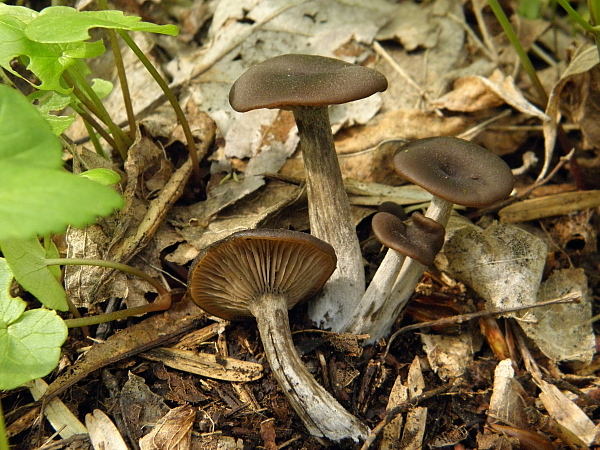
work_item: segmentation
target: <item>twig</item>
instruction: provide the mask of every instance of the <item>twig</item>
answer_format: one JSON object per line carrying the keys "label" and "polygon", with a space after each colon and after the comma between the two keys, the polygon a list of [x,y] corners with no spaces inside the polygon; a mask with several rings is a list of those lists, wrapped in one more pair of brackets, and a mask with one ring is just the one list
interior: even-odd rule
{"label": "twig", "polygon": [[403,79],[411,86],[415,89],[424,100],[429,101],[427,92],[418,85],[401,67],[381,45],[376,41],[373,44],[373,48],[377,54],[384,58],[390,65],[400,76]]}
{"label": "twig", "polygon": [[458,324],[481,317],[506,314],[507,313],[516,312],[529,309],[566,303],[576,303],[581,296],[581,292],[577,291],[557,298],[536,303],[532,305],[525,305],[511,308],[501,309],[498,308],[494,309],[474,312],[421,323],[406,326],[396,331],[390,338],[385,352],[381,358],[385,358],[389,352],[391,345],[397,336],[407,331],[418,329],[425,327],[431,327],[448,325],[453,324]]}
{"label": "twig", "polygon": [[452,388],[455,384],[447,384],[427,391],[422,394],[414,396],[397,406],[387,412],[385,417],[377,426],[373,428],[360,450],[368,450],[370,446],[374,443],[378,436],[389,423],[397,416],[406,410],[417,405],[422,402],[446,392]]}

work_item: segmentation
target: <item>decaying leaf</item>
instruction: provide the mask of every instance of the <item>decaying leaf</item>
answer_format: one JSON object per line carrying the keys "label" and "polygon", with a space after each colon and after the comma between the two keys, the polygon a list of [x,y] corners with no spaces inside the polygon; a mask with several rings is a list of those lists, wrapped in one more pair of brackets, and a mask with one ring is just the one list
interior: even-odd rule
{"label": "decaying leaf", "polygon": [[549,98],[548,104],[545,112],[550,119],[549,121],[545,122],[543,127],[544,131],[545,145],[545,159],[544,166],[537,179],[544,178],[551,164],[551,159],[556,141],[557,125],[560,119],[560,102],[563,91],[573,77],[591,70],[599,61],[598,50],[594,47],[590,46],[585,48],[580,48],[576,55],[574,56],[566,70],[562,74],[561,78],[553,88]]}
{"label": "decaying leaf", "polygon": [[526,406],[523,388],[516,379],[511,359],[506,359],[498,363],[494,372],[494,380],[493,389],[488,414],[495,419],[505,423],[509,423],[516,427],[523,428],[527,428],[527,418],[524,411]]}
{"label": "decaying leaf", "polygon": [[468,285],[486,301],[489,308],[504,308],[528,305],[535,303],[546,259],[547,249],[546,245],[542,240],[519,228],[495,222],[484,230],[474,226],[465,226],[454,231],[446,243],[443,250],[448,260],[448,273]]}
{"label": "decaying leaf", "polygon": [[[46,417],[52,426],[64,440],[74,435],[87,433],[87,429],[77,418],[65,404],[60,399],[56,398],[47,401],[44,413]],[[49,387],[44,380],[40,378],[27,383],[25,386],[30,390],[32,396],[36,401],[42,399],[47,394]]]}
{"label": "decaying leaf", "polygon": [[433,105],[456,111],[471,112],[498,106],[505,103],[513,107],[524,114],[538,118],[543,122],[549,120],[545,114],[527,100],[517,87],[512,77],[503,75],[499,70],[495,70],[488,78],[481,76],[465,76],[455,81],[454,90],[437,100],[433,101]]}
{"label": "decaying leaf", "polygon": [[156,424],[151,431],[139,440],[140,450],[187,450],[191,448],[191,441],[192,429],[196,415],[196,411],[189,405],[184,405],[175,408],[166,413]]}
{"label": "decaying leaf", "polygon": [[124,384],[118,398],[119,409],[123,420],[124,427],[130,440],[135,442],[143,436],[145,424],[150,424],[157,423],[160,418],[170,410],[161,395],[154,394],[143,378],[134,374],[129,371],[127,380]]}
{"label": "decaying leaf", "polygon": [[[427,408],[423,407],[417,407],[412,409],[407,413],[405,425],[402,415],[398,415],[384,428],[382,441],[379,448],[381,450],[408,449],[417,449],[422,447],[422,442],[425,429],[425,423],[427,415]],[[386,409],[389,411],[401,405],[411,397],[422,394],[425,385],[419,357],[415,357],[410,366],[407,379],[403,381],[400,375],[397,377],[389,397]]]}
{"label": "decaying leaf", "polygon": [[540,286],[536,301],[542,301],[561,297],[570,293],[579,292],[581,296],[579,303],[559,304],[551,306],[532,309],[530,313],[536,320],[530,322],[526,321],[520,322],[521,327],[547,357],[557,361],[576,361],[584,363],[590,363],[595,352],[595,338],[590,320],[592,316],[592,306],[587,284],[587,277],[582,269],[565,269],[554,271],[550,277]]}
{"label": "decaying leaf", "polygon": [[579,440],[578,444],[582,447],[590,447],[594,444],[598,444],[600,436],[600,425],[595,425],[593,421],[573,402],[556,387],[542,380],[537,380],[538,385],[542,391],[539,396],[539,398],[550,415],[563,427],[567,430],[571,436]]}
{"label": "decaying leaf", "polygon": [[173,305],[168,311],[148,318],[137,324],[132,325],[121,332],[113,335],[104,342],[95,345],[67,372],[56,378],[49,387],[45,395],[50,398],[59,394],[91,373],[111,363],[160,345],[184,333],[196,328],[199,319],[205,316],[203,312],[189,301],[183,301]]}
{"label": "decaying leaf", "polygon": [[128,448],[119,431],[112,421],[103,411],[96,409],[92,413],[88,413],[85,419],[87,428],[89,432],[91,444],[95,448],[102,448],[106,450],[127,450]]}
{"label": "decaying leaf", "polygon": [[[423,438],[425,433],[428,408],[420,406],[411,409],[407,412],[406,419],[399,448],[410,450],[419,450],[423,448]],[[425,383],[421,367],[420,359],[416,356],[409,368],[407,383],[409,397],[413,397],[422,394],[425,387]]]}
{"label": "decaying leaf", "polygon": [[442,380],[446,380],[458,377],[465,373],[469,364],[473,359],[476,344],[471,333],[466,332],[456,336],[449,336],[429,334],[422,334],[421,339],[423,343],[423,348],[427,355],[427,358],[433,370]]}

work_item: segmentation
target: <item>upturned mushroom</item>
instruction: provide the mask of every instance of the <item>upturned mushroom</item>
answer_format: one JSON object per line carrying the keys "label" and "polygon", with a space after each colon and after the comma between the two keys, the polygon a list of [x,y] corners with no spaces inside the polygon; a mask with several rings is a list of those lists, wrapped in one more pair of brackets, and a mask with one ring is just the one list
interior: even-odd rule
{"label": "upturned mushroom", "polygon": [[[385,145],[398,145],[393,160],[394,168],[400,176],[434,194],[425,216],[446,227],[454,204],[470,207],[481,207],[491,205],[509,196],[514,186],[514,178],[508,165],[498,156],[478,145],[468,141],[453,137],[434,137],[414,141],[407,144],[390,142]],[[412,258],[405,258],[400,269],[396,255],[389,250],[381,264],[382,276],[377,278],[379,270],[365,295],[344,327],[344,331],[370,335],[368,342],[374,342],[388,334],[394,322],[402,310],[423,274],[426,266]]]}
{"label": "upturned mushroom", "polygon": [[288,310],[301,300],[313,296],[321,289],[336,267],[336,254],[330,245],[308,234],[286,230],[259,229],[238,232],[204,249],[197,257],[191,268],[188,283],[188,291],[191,298],[198,306],[213,315],[230,320],[251,317],[255,317],[267,360],[275,377],[291,405],[303,422],[310,434],[336,441],[350,438],[355,441],[363,439],[368,435],[369,429],[341,406],[337,400],[316,381],[303,364],[294,347],[288,319]]}
{"label": "upturned mushroom", "polygon": [[364,291],[365,283],[361,252],[335,149],[328,112],[328,106],[358,100],[387,89],[387,80],[382,74],[372,69],[321,56],[298,54],[287,54],[270,59],[252,67],[238,78],[231,88],[229,100],[234,110],[242,112],[260,108],[274,108],[291,110],[296,120],[305,167],[311,234],[331,244],[338,255],[338,269],[326,285],[318,301],[311,304],[309,313],[313,321],[323,327],[339,331],[342,319],[360,299]]}

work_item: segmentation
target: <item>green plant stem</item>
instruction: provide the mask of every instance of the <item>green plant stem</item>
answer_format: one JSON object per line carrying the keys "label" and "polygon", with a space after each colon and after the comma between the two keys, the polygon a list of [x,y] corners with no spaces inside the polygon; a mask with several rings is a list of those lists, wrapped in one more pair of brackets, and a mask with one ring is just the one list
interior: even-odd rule
{"label": "green plant stem", "polygon": [[[126,159],[127,151],[132,142],[128,135],[112,120],[108,112],[92,88],[77,70],[69,69],[68,72],[64,72],[63,76],[68,83],[74,88],[74,93],[90,111],[97,115],[100,120],[106,124],[112,134],[117,145],[117,149],[124,160]],[[81,92],[81,88],[85,93]]]}
{"label": "green plant stem", "polygon": [[0,450],[9,450],[9,444],[8,439],[6,435],[6,431],[3,412],[1,401],[0,402]]}
{"label": "green plant stem", "polygon": [[161,285],[158,281],[142,271],[126,264],[98,259],[59,258],[55,259],[45,259],[46,266],[57,265],[87,265],[105,267],[121,271],[141,278],[153,286],[159,294],[159,298],[152,303],[143,306],[135,307],[102,315],[65,320],[65,324],[70,328],[88,326],[111,321],[124,319],[132,316],[155,311],[162,311],[168,309],[171,304],[171,297],[170,292]]}
{"label": "green plant stem", "polygon": [[593,34],[599,56],[600,58],[600,29],[598,26],[598,20],[600,17],[600,3],[596,0],[588,0],[588,6],[590,13],[590,19],[591,23],[589,23],[582,17],[577,12],[566,0],[556,0],[568,14],[571,19],[573,20],[587,32]]}
{"label": "green plant stem", "polygon": [[590,12],[591,20],[590,18],[591,24],[592,26],[596,27],[596,31],[599,24],[598,23],[600,19],[600,2],[597,1],[599,0],[588,0],[588,8]]}
{"label": "green plant stem", "polygon": [[199,163],[196,151],[196,148],[190,126],[178,101],[168,85],[145,55],[125,30],[116,30],[121,37],[136,55],[152,76],[161,88],[174,110],[177,116],[186,138],[188,151],[192,162],[192,168],[194,181],[196,186],[200,186],[202,181],[201,178]]}
{"label": "green plant stem", "polygon": [[108,29],[109,42],[111,46],[118,75],[125,108],[129,125],[129,136],[133,141],[136,131],[136,123],[128,82],[126,75],[121,52],[117,40],[116,32],[112,29]]}
{"label": "green plant stem", "polygon": [[[116,149],[117,145],[113,139],[95,119],[91,115],[81,108],[76,111],[82,118],[87,127],[88,125],[94,129],[97,133],[101,135],[110,146]],[[101,152],[100,154],[106,158],[108,157],[100,145]],[[90,133],[90,139],[92,139],[92,135]]]}
{"label": "green plant stem", "polygon": [[89,137],[95,149],[96,153],[103,157],[103,158],[108,159],[108,157],[105,152],[96,134],[95,130],[88,121],[84,119],[83,122],[86,129]]}
{"label": "green plant stem", "polygon": [[538,97],[539,102],[545,107],[548,102],[548,96],[540,81],[534,68],[527,54],[521,44],[510,22],[499,3],[497,0],[488,0],[488,3],[506,35],[517,54],[525,71],[530,79]]}
{"label": "green plant stem", "polygon": [[[586,31],[595,34],[599,31],[596,29],[582,17],[577,12],[567,1],[563,0],[556,0],[568,14],[571,19],[573,20]],[[590,12],[592,11],[590,7]]]}
{"label": "green plant stem", "polygon": [[[129,126],[129,135],[131,139],[134,139],[136,131],[136,125],[134,112],[130,94],[129,87],[122,56],[117,40],[117,36],[114,30],[109,28],[107,29],[109,40],[115,63],[120,83],[121,90],[127,115]],[[104,10],[108,10],[107,0],[99,0],[100,9]]]}

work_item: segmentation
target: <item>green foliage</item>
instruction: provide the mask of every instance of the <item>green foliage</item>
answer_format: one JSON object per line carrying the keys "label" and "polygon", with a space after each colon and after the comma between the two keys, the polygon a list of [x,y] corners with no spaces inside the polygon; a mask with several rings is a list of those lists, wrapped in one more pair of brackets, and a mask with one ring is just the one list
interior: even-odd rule
{"label": "green foliage", "polygon": [[121,178],[119,174],[113,170],[101,168],[95,168],[82,173],[79,176],[87,178],[105,186],[110,186],[115,185],[120,182]]}
{"label": "green foliage", "polygon": [[50,126],[33,106],[20,93],[0,84],[0,239],[14,238],[21,239],[30,239],[36,236],[63,232],[68,225],[80,227],[93,223],[98,216],[106,216],[124,205],[123,198],[113,190],[91,180],[77,176],[62,170],[61,146]]}
{"label": "green foliage", "polygon": [[44,90],[52,90],[65,94],[70,91],[61,78],[65,70],[78,64],[78,70],[86,74],[90,72],[81,59],[97,57],[106,51],[102,41],[83,42],[90,38],[88,30],[95,27],[133,31],[146,31],[174,35],[178,33],[178,28],[172,25],[159,26],[151,23],[141,22],[139,17],[125,16],[119,11],[102,11],[80,12],[73,8],[60,6],[46,8],[41,14],[23,7],[0,4],[0,66],[15,75],[20,76],[9,64],[13,59],[20,58],[26,63],[26,67],[38,77],[41,83],[35,87]]}
{"label": "green foliage", "polygon": [[142,31],[172,35],[178,35],[178,28],[173,25],[166,25],[162,26],[146,22],[142,22],[140,17],[123,15],[122,11],[79,11],[71,7],[55,6],[44,9],[34,20],[29,22],[26,29],[26,36],[31,40],[42,43],[68,43],[86,40],[90,38],[88,31],[93,28],[117,29],[131,31]]}
{"label": "green foliage", "polygon": [[32,103],[36,103],[38,109],[49,123],[55,136],[60,136],[73,122],[75,119],[75,113],[67,116],[58,115],[54,113],[64,110],[72,101],[71,96],[52,91],[35,91],[27,97]]}
{"label": "green foliage", "polygon": [[0,257],[0,390],[13,389],[31,380],[45,376],[57,366],[60,355],[60,349],[67,336],[67,329],[64,323],[55,312],[44,309],[36,309],[25,311],[26,304],[22,299],[11,297],[9,291],[13,276],[5,260]]}
{"label": "green foliage", "polygon": [[[179,34],[175,25],[158,25],[141,21],[140,17],[124,15],[121,11],[79,11],[71,7],[57,6],[46,8],[41,13],[19,6],[11,6],[0,3],[0,67],[16,76],[24,79],[38,89],[55,93],[58,97],[46,96],[42,99],[49,103],[38,103],[51,124],[55,134],[61,134],[73,120],[73,116],[58,117],[48,112],[58,111],[57,107],[64,104],[64,98],[69,98],[68,104],[84,119],[98,153],[104,153],[95,136],[95,131],[118,151],[122,158],[126,158],[127,149],[132,142],[130,137],[115,124],[100,100],[110,92],[112,85],[105,81],[95,79],[93,87],[85,78],[91,73],[85,59],[99,56],[107,50],[102,40],[90,41],[89,29],[100,28],[109,30],[109,35],[114,37],[117,30],[125,40],[127,31],[145,31],[173,35]],[[16,59],[38,79],[33,82],[25,78],[12,64]],[[134,121],[132,113],[127,109],[131,125]],[[36,95],[31,100],[40,100],[42,96]],[[120,55],[116,54],[115,58],[119,59]],[[132,44],[126,39],[127,45]]]}
{"label": "green foliage", "polygon": [[[10,66],[13,59],[20,59],[31,72],[39,79],[40,84],[34,86],[43,90],[52,90],[65,94],[70,93],[70,88],[63,82],[62,77],[64,71],[78,63],[78,70],[84,73],[89,73],[89,69],[81,59],[99,56],[105,51],[105,46],[101,41],[91,42],[74,42],[62,44],[49,44],[32,41],[25,34],[25,28],[34,18],[37,13],[25,8],[0,4],[0,66],[14,75],[20,77],[22,76]],[[29,11],[28,15],[23,14],[22,9]]]}
{"label": "green foliage", "polygon": [[5,240],[0,240],[0,247],[12,272],[14,277],[21,286],[33,295],[48,308],[63,311],[69,310],[64,289],[45,262],[47,256],[46,252],[37,239],[26,240],[7,239]]}

